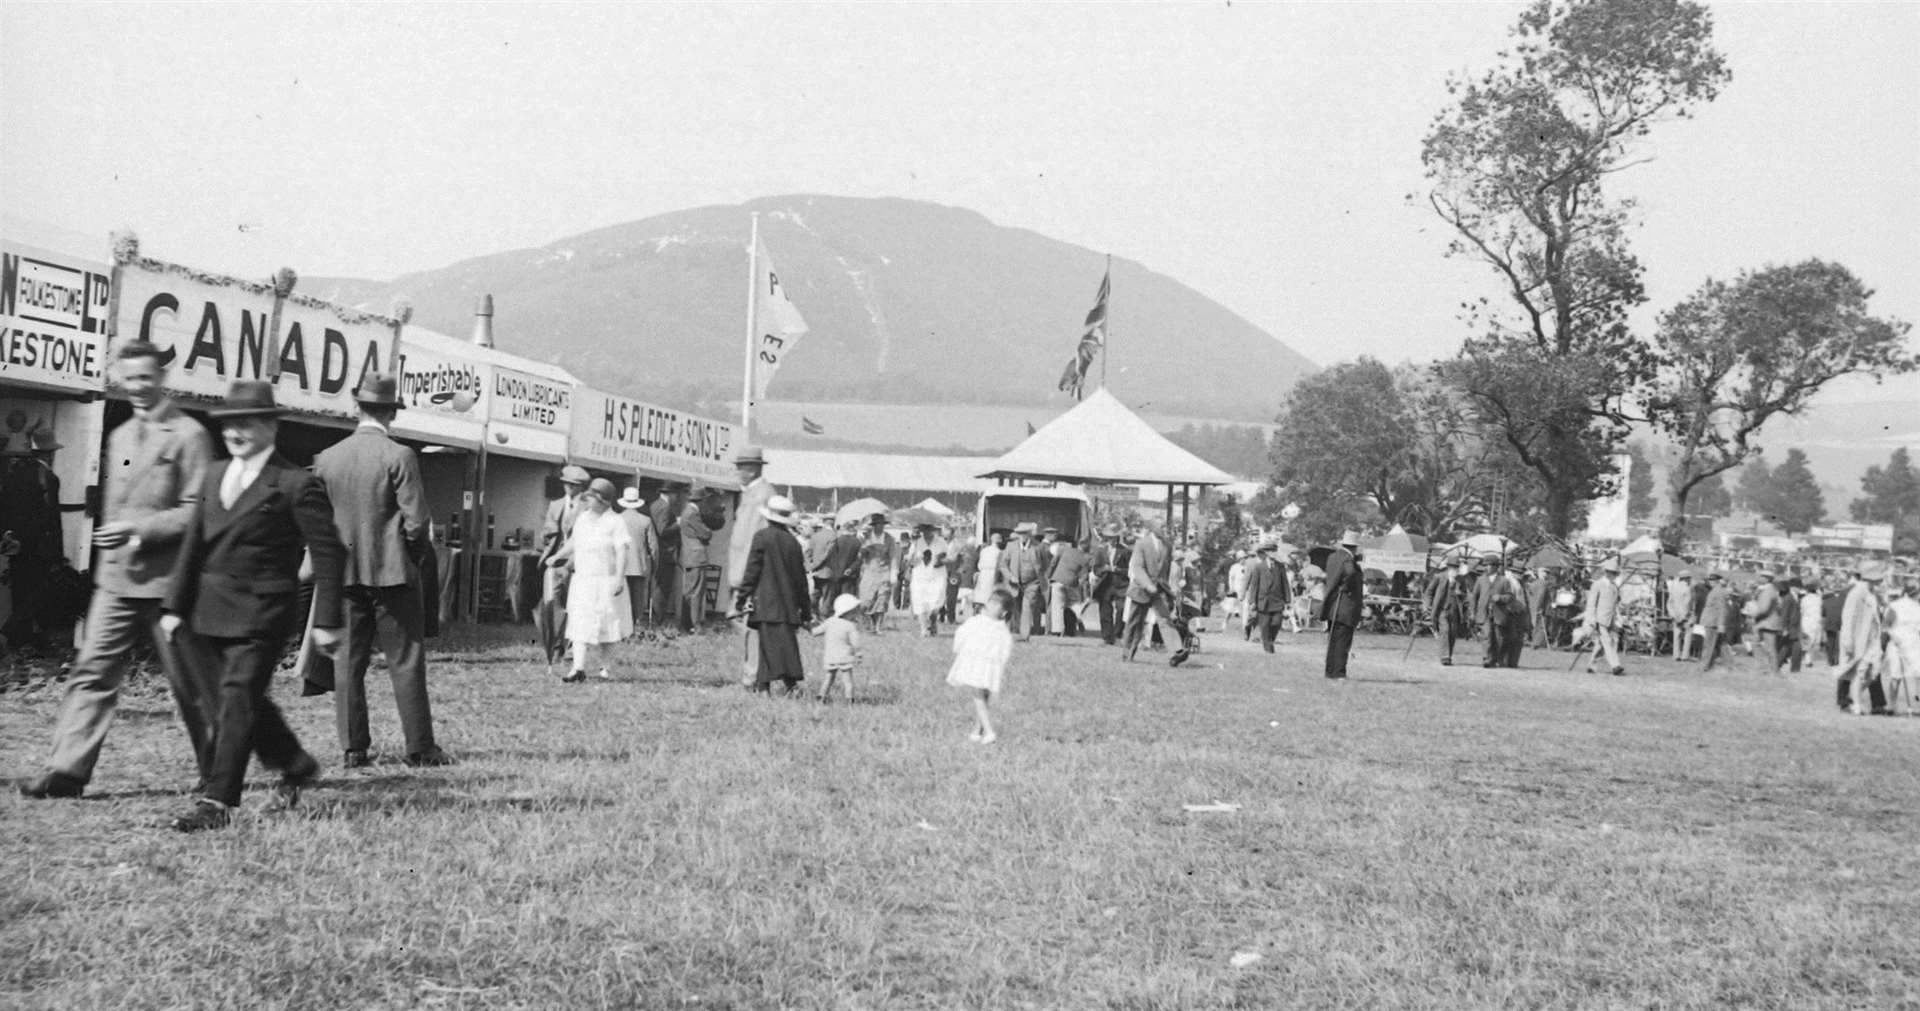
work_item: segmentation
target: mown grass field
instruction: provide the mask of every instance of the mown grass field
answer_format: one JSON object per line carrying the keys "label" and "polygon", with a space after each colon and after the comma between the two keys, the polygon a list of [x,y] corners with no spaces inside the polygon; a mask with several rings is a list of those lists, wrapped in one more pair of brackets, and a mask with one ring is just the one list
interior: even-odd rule
{"label": "mown grass field", "polygon": [[[949,642],[895,633],[870,644],[858,706],[753,699],[732,684],[735,639],[714,634],[628,649],[618,684],[559,685],[523,642],[439,641],[431,665],[440,738],[463,764],[421,772],[404,768],[389,695],[375,691],[376,768],[341,772],[326,701],[277,694],[329,774],[294,812],[260,814],[261,788],[229,831],[183,838],[160,827],[193,777],[164,695],[147,686],[128,699],[86,801],[0,800],[0,1006],[134,1008],[1865,1008],[1920,1007],[1920,719],[1844,717],[1823,674],[1771,678],[1640,659],[1627,679],[1566,672],[1567,654],[1530,655],[1519,672],[1436,666],[1427,641],[1403,664],[1400,640],[1361,636],[1351,684],[1318,677],[1322,636],[1285,640],[1276,658],[1212,637],[1192,668],[1122,664],[1095,639],[1018,646],[995,746],[969,745],[965,704],[942,685]],[[58,687],[0,694],[0,764],[24,773],[42,758]],[[1232,813],[1187,813],[1183,803],[1237,803]]]}

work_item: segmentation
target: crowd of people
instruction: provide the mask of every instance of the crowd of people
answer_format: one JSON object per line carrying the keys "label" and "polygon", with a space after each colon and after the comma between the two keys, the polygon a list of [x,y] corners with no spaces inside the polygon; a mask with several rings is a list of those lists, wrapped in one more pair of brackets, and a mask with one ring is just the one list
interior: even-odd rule
{"label": "crowd of people", "polygon": [[[269,382],[239,379],[211,410],[229,458],[217,461],[208,432],[163,394],[166,361],[158,347],[137,339],[120,345],[112,367],[134,413],[108,436],[95,584],[44,771],[16,783],[28,799],[81,797],[94,774],[134,646],[149,639],[177,704],[199,777],[192,806],[170,822],[185,833],[228,825],[253,757],[277,775],[276,802],[291,806],[322,769],[283,718],[268,689],[289,642],[299,642],[308,693],[332,691],[343,767],[371,764],[366,674],[379,639],[412,767],[454,763],[436,741],[427,683],[425,588],[436,564],[417,457],[389,433],[401,403],[395,378],[368,372],[355,392],[357,429],[301,469],[274,451],[281,411]],[[896,535],[881,511],[830,522],[806,518],[764,479],[765,454],[747,447],[734,460],[742,490],[732,517],[714,488],[671,488],[653,502],[568,466],[545,520],[543,613],[556,641],[572,643],[566,682],[613,678],[608,649],[663,609],[689,629],[708,609],[711,541],[727,531],[728,618],[746,639],[742,683],[757,692],[799,696],[806,675],[801,636],[821,638],[822,703],[837,683],[851,702],[864,637],[887,633],[890,612],[905,609],[923,638],[956,624],[948,682],[967,691],[974,709],[973,742],[997,739],[988,704],[1000,693],[1015,644],[1039,636],[1079,637],[1092,628],[1127,661],[1177,635],[1168,664],[1179,667],[1197,647],[1193,624],[1221,589],[1218,613],[1271,653],[1280,630],[1326,629],[1325,677],[1344,681],[1353,639],[1371,607],[1364,553],[1353,530],[1316,565],[1300,553],[1281,559],[1274,539],[1232,552],[1217,573],[1152,520],[1075,537],[1028,520],[976,540],[970,526],[921,515]],[[1912,682],[1920,679],[1920,586],[1892,582],[1884,562],[1856,565],[1845,586],[1777,571],[1746,593],[1719,571],[1624,579],[1618,559],[1603,560],[1595,573],[1535,568],[1490,554],[1432,571],[1418,593],[1419,627],[1433,630],[1441,664],[1452,665],[1462,639],[1479,639],[1484,667],[1517,667],[1524,647],[1575,646],[1619,676],[1630,626],[1644,647],[1711,669],[1740,645],[1764,672],[1795,671],[1821,657],[1836,676],[1836,702],[1853,713],[1916,713]]]}

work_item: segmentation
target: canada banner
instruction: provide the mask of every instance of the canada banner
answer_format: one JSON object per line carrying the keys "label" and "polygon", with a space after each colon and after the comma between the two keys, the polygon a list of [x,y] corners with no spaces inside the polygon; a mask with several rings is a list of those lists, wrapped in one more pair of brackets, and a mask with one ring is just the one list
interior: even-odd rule
{"label": "canada banner", "polygon": [[763,242],[756,239],[755,262],[757,266],[757,288],[754,301],[755,352],[753,362],[752,396],[755,401],[764,399],[769,382],[784,358],[801,336],[808,332],[807,324],[789,300]]}

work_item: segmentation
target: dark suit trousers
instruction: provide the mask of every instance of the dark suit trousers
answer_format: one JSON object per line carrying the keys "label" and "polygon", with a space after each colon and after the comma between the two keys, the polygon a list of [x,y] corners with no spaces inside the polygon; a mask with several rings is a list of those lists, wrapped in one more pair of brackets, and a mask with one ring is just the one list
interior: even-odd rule
{"label": "dark suit trousers", "polygon": [[1124,656],[1130,659],[1135,656],[1143,638],[1147,616],[1149,612],[1156,616],[1160,624],[1174,629],[1181,637],[1183,650],[1190,651],[1194,643],[1193,636],[1188,623],[1171,609],[1168,597],[1163,593],[1158,593],[1150,603],[1134,602],[1125,624],[1124,638],[1122,643]]}
{"label": "dark suit trousers", "polygon": [[1467,631],[1467,626],[1463,623],[1457,623],[1451,618],[1443,614],[1433,624],[1442,659],[1451,662],[1456,645],[1463,632]]}
{"label": "dark suit trousers", "polygon": [[239,805],[251,756],[257,752],[264,766],[276,771],[285,771],[306,753],[268,693],[274,672],[286,642],[283,636],[260,638],[205,638],[211,659],[218,664],[218,716],[213,765],[205,796],[230,806]]}
{"label": "dark suit trousers", "polygon": [[1253,625],[1258,631],[1263,650],[1273,654],[1276,635],[1284,617],[1284,611],[1257,611],[1250,615]]}
{"label": "dark suit trousers", "polygon": [[1330,622],[1328,632],[1328,648],[1325,665],[1325,676],[1329,678],[1343,678],[1347,676],[1347,665],[1355,629],[1355,625],[1338,622]]}
{"label": "dark suit trousers", "polygon": [[1110,592],[1096,593],[1095,598],[1101,633],[1104,643],[1110,645],[1118,641],[1120,632],[1119,617],[1121,610],[1117,596]]}
{"label": "dark suit trousers", "polygon": [[382,640],[408,754],[430,751],[435,746],[430,705],[427,692],[424,641],[424,622],[417,588],[409,586],[379,587],[349,586],[342,589],[348,665],[346,675],[336,683],[336,715],[339,743],[344,750],[369,751],[371,743],[365,681],[378,628],[385,623],[390,633]]}

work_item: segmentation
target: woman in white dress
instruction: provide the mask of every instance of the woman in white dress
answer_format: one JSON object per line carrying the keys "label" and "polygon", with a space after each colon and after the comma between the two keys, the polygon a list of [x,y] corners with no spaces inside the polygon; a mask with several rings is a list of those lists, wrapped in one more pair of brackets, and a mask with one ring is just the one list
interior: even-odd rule
{"label": "woman in white dress", "polygon": [[562,680],[571,684],[585,680],[589,657],[596,652],[600,657],[599,679],[612,681],[606,658],[609,646],[631,636],[633,626],[624,573],[635,548],[625,523],[610,508],[617,494],[613,483],[604,479],[595,479],[580,499],[587,510],[578,517],[567,542],[555,556],[572,561],[572,574],[569,581],[565,636],[573,642],[573,667]]}
{"label": "woman in white dress", "polygon": [[906,547],[906,555],[910,565],[909,592],[910,606],[923,637],[935,635],[938,611],[944,606],[947,586],[947,567],[951,546],[946,539],[938,536],[933,525],[924,524],[917,527]]}
{"label": "woman in white dress", "polygon": [[1005,545],[1007,534],[1005,530],[994,530],[989,535],[987,543],[980,550],[972,598],[976,612],[983,609],[998,585],[998,562]]}

